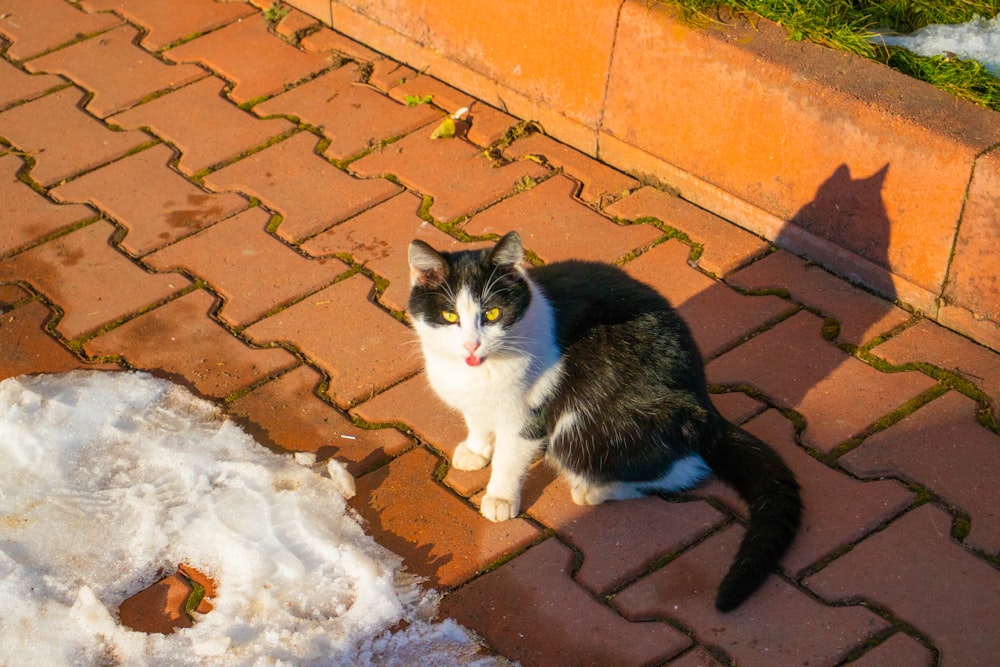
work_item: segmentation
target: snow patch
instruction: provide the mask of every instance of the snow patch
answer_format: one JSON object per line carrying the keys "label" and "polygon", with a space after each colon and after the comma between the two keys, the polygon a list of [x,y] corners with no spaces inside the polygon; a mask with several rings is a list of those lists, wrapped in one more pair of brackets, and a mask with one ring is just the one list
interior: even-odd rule
{"label": "snow patch", "polygon": [[[264,449],[215,407],[168,382],[145,374],[77,371],[69,374],[13,378],[0,382],[0,580],[0,664],[89,665],[116,663],[142,665],[489,665],[469,631],[450,621],[432,623],[438,598],[402,569],[400,558],[376,544],[353,518],[343,496],[354,493],[353,480],[337,463],[325,467],[332,478]],[[218,585],[213,611],[197,618],[194,626],[169,635],[146,634],[121,627],[116,616],[120,603],[184,562],[211,576]]]}
{"label": "snow patch", "polygon": [[962,59],[979,61],[993,76],[1000,77],[1000,16],[988,19],[977,16],[967,23],[951,25],[930,25],[919,29],[907,35],[877,35],[874,39],[890,46],[898,46],[923,56],[947,55],[952,54]]}

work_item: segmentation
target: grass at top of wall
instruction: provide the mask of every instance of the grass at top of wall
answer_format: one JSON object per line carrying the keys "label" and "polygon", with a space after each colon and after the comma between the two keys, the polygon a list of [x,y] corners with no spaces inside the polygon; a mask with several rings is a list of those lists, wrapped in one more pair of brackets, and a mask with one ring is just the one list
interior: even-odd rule
{"label": "grass at top of wall", "polygon": [[957,96],[1000,112],[1000,78],[994,77],[979,63],[946,56],[923,57],[897,47],[887,47],[870,38],[878,32],[908,33],[927,25],[964,23],[976,16],[992,18],[1000,12],[1000,0],[658,0],[664,4],[679,7],[686,18],[695,22],[713,19],[717,14],[717,7],[724,6],[738,12],[757,14],[785,27],[793,40],[805,40],[857,54],[882,63],[915,78],[928,82]]}

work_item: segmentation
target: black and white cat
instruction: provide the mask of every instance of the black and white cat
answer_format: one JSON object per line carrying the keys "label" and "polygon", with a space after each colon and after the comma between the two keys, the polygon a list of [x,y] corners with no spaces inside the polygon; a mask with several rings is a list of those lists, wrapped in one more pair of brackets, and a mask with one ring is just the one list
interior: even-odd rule
{"label": "black and white cat", "polygon": [[725,419],[714,408],[707,391],[702,359],[688,327],[659,293],[611,265],[570,260],[526,269],[520,235],[511,231],[490,249],[445,253],[415,239],[408,248],[411,279],[409,314],[422,345],[429,382],[443,400],[464,414],[469,435],[455,450],[451,465],[463,471],[493,466],[480,511],[488,519],[499,522],[518,515],[523,480],[531,463],[542,451],[569,482],[574,503],[585,505],[691,488],[713,474],[735,487],[750,506],[749,524],[735,560],[719,588],[715,606],[724,612],[735,608],[760,586],[788,548],[799,526],[801,513],[800,489],[791,471],[770,447]]}

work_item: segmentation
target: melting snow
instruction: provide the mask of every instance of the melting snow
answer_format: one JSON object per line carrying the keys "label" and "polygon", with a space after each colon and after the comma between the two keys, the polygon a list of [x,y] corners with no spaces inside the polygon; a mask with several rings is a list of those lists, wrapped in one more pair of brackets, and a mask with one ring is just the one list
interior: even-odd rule
{"label": "melting snow", "polygon": [[963,24],[947,25],[930,25],[914,31],[908,35],[880,35],[873,38],[892,46],[899,46],[923,56],[953,54],[959,58],[978,61],[994,76],[1000,77],[1000,15],[989,20],[977,16],[972,20]]}
{"label": "melting snow", "polygon": [[[374,543],[352,517],[343,495],[353,493],[353,480],[334,464],[331,477],[265,450],[211,404],[166,381],[139,373],[78,372],[60,375],[13,378],[0,382],[0,615],[0,664],[89,665],[115,663],[141,665],[336,665],[494,664],[480,655],[472,635],[452,621],[432,622],[438,599],[402,570],[400,558]],[[219,585],[213,611],[197,618],[194,626],[169,635],[145,634],[120,626],[115,615],[121,602],[184,562],[206,573]]]}

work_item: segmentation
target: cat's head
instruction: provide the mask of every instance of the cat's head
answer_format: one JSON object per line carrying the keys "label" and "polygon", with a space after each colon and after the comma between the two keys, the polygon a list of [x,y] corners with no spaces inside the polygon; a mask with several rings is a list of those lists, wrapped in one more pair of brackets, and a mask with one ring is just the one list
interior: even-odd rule
{"label": "cat's head", "polygon": [[411,278],[411,292],[409,300],[409,314],[425,348],[440,356],[477,367],[490,357],[512,352],[516,347],[516,339],[508,333],[524,316],[532,299],[523,264],[524,252],[520,237],[516,232],[509,232],[490,249],[453,252],[439,252],[421,240],[411,241],[408,254]]}

